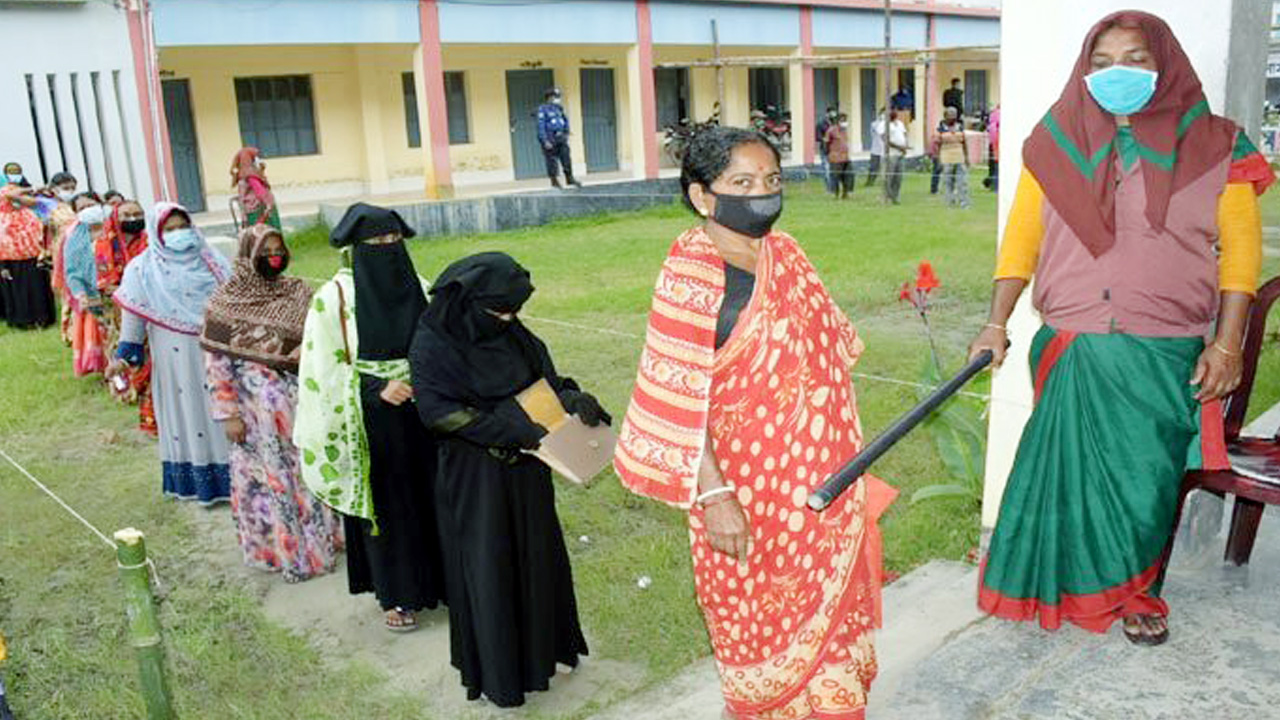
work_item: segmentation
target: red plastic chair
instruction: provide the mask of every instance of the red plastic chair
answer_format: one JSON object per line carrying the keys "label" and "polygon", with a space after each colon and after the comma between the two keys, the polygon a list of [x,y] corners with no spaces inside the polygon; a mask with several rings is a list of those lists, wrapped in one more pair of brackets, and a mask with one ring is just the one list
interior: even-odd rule
{"label": "red plastic chair", "polygon": [[1244,438],[1240,436],[1256,375],[1260,352],[1266,335],[1266,320],[1271,307],[1280,296],[1280,277],[1275,277],[1262,286],[1251,308],[1247,323],[1243,355],[1243,373],[1240,385],[1225,401],[1225,438],[1232,469],[1219,471],[1194,470],[1187,473],[1182,484],[1170,538],[1165,557],[1166,567],[1187,495],[1191,490],[1200,489],[1222,496],[1229,494],[1236,496],[1224,559],[1238,566],[1248,564],[1265,505],[1280,504],[1280,431],[1272,438]]}

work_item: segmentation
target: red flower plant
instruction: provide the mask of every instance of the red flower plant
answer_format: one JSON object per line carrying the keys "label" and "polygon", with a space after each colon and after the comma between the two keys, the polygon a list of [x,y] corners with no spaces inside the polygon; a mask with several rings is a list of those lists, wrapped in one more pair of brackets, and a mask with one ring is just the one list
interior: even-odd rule
{"label": "red flower plant", "polygon": [[922,319],[930,345],[932,359],[939,378],[942,374],[940,362],[928,317],[930,294],[934,290],[942,286],[929,261],[922,261],[917,268],[917,275],[913,287],[910,281],[904,282],[900,289],[899,296],[900,301],[904,300],[910,302]]}
{"label": "red flower plant", "polygon": [[900,290],[899,299],[909,301],[922,315],[926,313],[929,305],[929,297],[932,290],[939,288],[941,284],[932,267],[928,261],[922,261],[918,266],[916,279],[913,287],[910,281],[904,282]]}

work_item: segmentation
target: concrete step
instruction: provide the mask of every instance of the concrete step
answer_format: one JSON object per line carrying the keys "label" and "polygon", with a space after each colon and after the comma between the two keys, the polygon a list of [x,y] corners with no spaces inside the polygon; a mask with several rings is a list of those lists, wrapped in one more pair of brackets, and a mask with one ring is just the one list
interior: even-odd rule
{"label": "concrete step", "polygon": [[916,665],[940,648],[950,639],[983,618],[976,605],[977,567],[964,563],[935,560],[900,578],[884,590],[884,625],[876,637],[876,648],[880,671],[872,687],[868,703],[868,716],[873,717],[894,704],[903,679]]}
{"label": "concrete step", "polygon": [[[869,716],[876,717],[877,708],[888,707],[905,673],[979,618],[974,600],[977,568],[961,563],[934,561],[900,578],[884,590],[884,626],[877,634],[875,641],[881,670],[871,692]],[[592,720],[719,720],[723,706],[718,677],[713,659],[707,658],[694,663],[670,681],[624,701],[595,716]]]}

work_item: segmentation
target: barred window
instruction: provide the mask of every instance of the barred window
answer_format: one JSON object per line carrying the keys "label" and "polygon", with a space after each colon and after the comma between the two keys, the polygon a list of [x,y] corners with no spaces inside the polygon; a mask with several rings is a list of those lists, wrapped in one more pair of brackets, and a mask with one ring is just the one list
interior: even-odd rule
{"label": "barred window", "polygon": [[265,158],[318,154],[311,81],[310,76],[279,76],[273,77],[239,78],[234,79],[242,142],[245,146],[257,147]]}

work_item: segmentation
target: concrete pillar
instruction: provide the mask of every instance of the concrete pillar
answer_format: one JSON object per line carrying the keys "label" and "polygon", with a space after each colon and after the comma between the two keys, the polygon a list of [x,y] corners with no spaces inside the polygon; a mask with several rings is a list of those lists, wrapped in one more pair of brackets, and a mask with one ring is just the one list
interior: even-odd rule
{"label": "concrete pillar", "polygon": [[357,45],[352,47],[360,92],[360,106],[363,136],[364,164],[364,178],[368,193],[377,195],[390,193],[390,177],[388,168],[383,115],[382,88],[392,80],[378,65],[376,56],[377,46]]}
{"label": "concrete pillar", "polygon": [[447,121],[447,115],[443,76],[443,65],[439,15],[437,0],[419,0],[420,42],[414,53],[414,70],[422,152],[424,156],[424,190],[428,198],[447,198],[453,195]]}
{"label": "concrete pillar", "polygon": [[1231,50],[1227,57],[1227,76],[1226,85],[1230,90],[1225,97],[1221,112],[1239,123],[1256,143],[1259,139],[1266,82],[1259,79],[1259,68],[1266,68],[1269,48],[1272,4],[1269,0],[1232,0],[1231,29]]}
{"label": "concrete pillar", "polygon": [[931,54],[925,64],[925,87],[922,99],[918,98],[917,103],[923,117],[926,137],[930,135],[937,126],[941,117],[941,96],[938,80],[938,58],[932,54],[937,48],[936,21],[936,15],[930,14],[926,16],[927,22],[927,48]]}
{"label": "concrete pillar", "polygon": [[629,106],[632,114],[631,131],[631,144],[633,156],[633,175],[638,178],[654,179],[658,177],[659,162],[657,132],[656,101],[651,19],[648,0],[635,0],[637,23],[637,42],[627,51],[627,63]]}
{"label": "concrete pillar", "polygon": [[154,31],[149,2],[142,0],[133,4],[128,12],[128,24],[134,67],[133,77],[139,102],[139,109],[144,135],[144,140],[152,194],[155,199],[176,201],[178,196],[159,74],[159,65],[154,42]]}
{"label": "concrete pillar", "polygon": [[930,67],[928,63],[917,61],[914,67],[914,85],[912,89],[915,99],[915,112],[910,130],[910,142],[913,150],[912,154],[928,152],[928,140],[933,129],[928,122],[928,109],[930,101],[928,94],[928,82],[927,75]]}
{"label": "concrete pillar", "polygon": [[[1070,73],[1086,33],[1095,22],[1111,12],[1128,8],[1149,11],[1162,17],[1178,37],[1200,79],[1213,112],[1227,115],[1239,122],[1251,121],[1246,114],[1261,105],[1265,66],[1263,61],[1238,62],[1237,57],[1265,58],[1269,23],[1256,20],[1259,6],[1264,20],[1269,4],[1259,0],[1235,0],[1207,3],[1174,3],[1167,0],[1078,0],[1069,4],[1055,0],[1020,0],[1003,5],[1001,24],[1002,155],[999,233],[1003,231],[1021,167],[1020,148],[1028,135],[1060,93]],[[1030,307],[1028,291],[1008,324],[1013,344],[1006,363],[993,379],[982,526],[993,527],[1016,448],[1032,404],[1032,384],[1027,364],[1028,344],[1040,323]]]}
{"label": "concrete pillar", "polygon": [[[799,107],[792,103],[791,111],[792,123],[792,159],[800,158],[805,165],[812,165],[815,161],[815,142],[816,122],[814,102],[814,73],[812,65],[805,63],[792,63],[790,72],[793,78],[799,75],[800,98]],[[802,56],[811,56],[813,52],[812,6],[805,5],[800,8],[800,46],[797,52]],[[795,148],[800,148],[801,152],[797,155]],[[797,87],[793,79],[792,88]]]}

